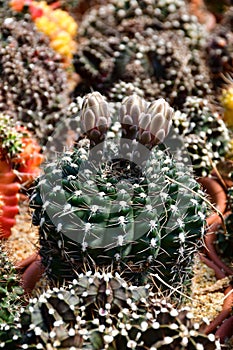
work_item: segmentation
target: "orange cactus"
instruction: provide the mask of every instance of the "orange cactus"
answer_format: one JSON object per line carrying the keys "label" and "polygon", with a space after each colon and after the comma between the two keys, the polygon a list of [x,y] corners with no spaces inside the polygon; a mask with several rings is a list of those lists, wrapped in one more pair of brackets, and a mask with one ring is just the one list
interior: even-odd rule
{"label": "orange cactus", "polygon": [[21,183],[30,182],[34,179],[40,174],[40,170],[39,166],[40,166],[43,160],[43,156],[40,152],[41,148],[37,142],[32,136],[30,132],[29,132],[24,128],[20,127],[18,131],[24,132],[25,136],[22,139],[22,150],[12,161],[17,170],[17,174],[19,179]]}

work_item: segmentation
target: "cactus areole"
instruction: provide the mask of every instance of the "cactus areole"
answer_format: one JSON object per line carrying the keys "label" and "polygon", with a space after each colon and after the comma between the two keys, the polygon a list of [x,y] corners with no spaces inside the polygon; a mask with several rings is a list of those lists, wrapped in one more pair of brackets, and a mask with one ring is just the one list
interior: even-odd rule
{"label": "cactus areole", "polygon": [[126,274],[135,281],[146,281],[149,272],[160,277],[167,283],[180,282],[189,274],[193,254],[196,250],[204,231],[205,213],[203,201],[200,197],[201,192],[198,184],[180,162],[176,163],[164,146],[163,142],[169,131],[173,114],[173,110],[165,100],[161,99],[149,103],[135,94],[124,99],[119,110],[119,120],[122,131],[121,137],[113,139],[105,138],[111,121],[108,104],[98,92],[93,92],[85,97],[81,111],[82,135],[73,149],[60,155],[56,161],[47,165],[42,176],[38,180],[37,185],[31,199],[31,207],[34,208],[33,223],[40,226],[40,253],[48,274],[54,280],[72,279],[76,276],[76,272],[86,264],[90,267],[102,265],[109,265]]}

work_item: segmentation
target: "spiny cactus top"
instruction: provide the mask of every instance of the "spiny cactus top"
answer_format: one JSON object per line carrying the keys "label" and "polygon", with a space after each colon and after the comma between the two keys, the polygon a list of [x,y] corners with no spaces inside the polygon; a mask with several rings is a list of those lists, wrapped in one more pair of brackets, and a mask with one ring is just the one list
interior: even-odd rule
{"label": "spiny cactus top", "polygon": [[54,126],[59,119],[63,110],[68,103],[68,88],[65,70],[62,69],[60,56],[53,51],[49,46],[48,40],[40,33],[38,33],[33,25],[22,20],[18,21],[12,18],[6,18],[1,26],[0,43],[0,63],[1,67],[0,76],[0,111],[11,113],[11,115],[27,124],[27,127],[35,132],[42,143],[46,142],[48,135],[52,133]]}
{"label": "spiny cactus top", "polygon": [[144,350],[149,349],[154,350],[159,349],[168,350],[216,350],[220,349],[220,345],[215,339],[213,333],[208,336],[201,333],[199,324],[191,322],[193,317],[190,309],[186,308],[179,310],[164,300],[158,299],[154,293],[150,291],[149,286],[139,287],[129,284],[117,274],[108,273],[101,270],[94,273],[88,270],[85,274],[81,274],[66,287],[48,289],[36,298],[31,299],[28,307],[22,317],[22,334],[21,345],[23,349],[29,348],[33,350],[38,349],[61,349],[74,349],[97,350],[106,349],[110,350],[129,349]]}
{"label": "spiny cactus top", "polygon": [[122,103],[119,112],[122,134],[121,139],[105,139],[111,115],[106,101],[97,91],[85,97],[81,114],[83,134],[78,141],[75,149],[60,155],[57,160],[44,168],[45,173],[39,180],[30,204],[35,210],[33,216],[33,223],[40,226],[40,253],[48,274],[52,279],[73,279],[77,270],[85,265],[111,265],[136,281],[146,279],[149,271],[159,276],[167,283],[180,283],[189,274],[193,254],[196,250],[204,230],[205,212],[198,183],[193,179],[190,172],[186,170],[183,164],[176,163],[168,152],[158,145],[168,134],[173,114],[173,110],[163,98],[149,103],[136,95],[125,98]]}
{"label": "spiny cactus top", "polygon": [[[80,24],[80,43],[77,53],[74,57],[74,66],[82,78],[82,83],[77,86],[76,95],[89,91],[90,87],[109,95],[114,95],[112,90],[119,81],[133,82],[135,86],[143,91],[145,99],[153,100],[155,96],[164,98],[174,106],[181,107],[187,95],[204,96],[211,92],[211,83],[199,50],[203,43],[204,36],[203,31],[196,18],[188,13],[187,6],[184,0],[168,1],[157,1],[111,0],[106,4],[92,9],[86,13]],[[119,96],[115,95],[115,100]]]}
{"label": "spiny cactus top", "polygon": [[229,149],[229,141],[230,139],[229,132],[224,122],[219,115],[213,108],[207,99],[200,98],[193,96],[188,96],[181,112],[177,110],[173,119],[173,123],[177,134],[181,135],[183,141],[183,145],[187,150],[191,160],[192,166],[197,176],[207,176],[214,166],[219,162],[224,159]]}
{"label": "spiny cactus top", "polygon": [[[5,161],[9,164],[9,167],[21,173],[33,174],[35,178],[39,173],[39,166],[44,158],[43,157],[40,152],[41,150],[40,146],[30,132],[18,122],[18,123],[6,113],[0,113],[0,160]],[[5,172],[1,168],[2,172],[1,176]]]}

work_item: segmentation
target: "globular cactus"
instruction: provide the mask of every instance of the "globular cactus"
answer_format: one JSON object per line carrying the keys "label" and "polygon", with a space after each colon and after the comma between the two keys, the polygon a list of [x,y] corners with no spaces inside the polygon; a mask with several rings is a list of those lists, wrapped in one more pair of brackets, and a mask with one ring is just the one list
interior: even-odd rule
{"label": "globular cactus", "polygon": [[113,98],[113,91],[120,82],[133,83],[137,89],[143,91],[144,97],[149,100],[153,100],[155,96],[164,98],[175,107],[181,107],[187,95],[206,96],[211,92],[211,82],[206,68],[200,53],[205,35],[203,29],[195,17],[190,15],[187,8],[187,4],[183,1],[173,1],[172,5],[169,1],[134,1],[126,0],[122,1],[112,0],[108,4],[97,7],[86,12],[80,24],[80,42],[77,53],[74,57],[74,67],[82,79],[75,92],[76,95],[89,91],[91,87],[103,93],[108,94]]}
{"label": "globular cactus", "polygon": [[118,275],[101,270],[94,273],[90,271],[80,275],[67,286],[57,288],[48,289],[32,299],[21,318],[22,326],[22,338],[20,344],[16,349],[67,349],[89,349],[98,350],[102,349],[117,350],[135,349],[140,350],[152,349],[191,350],[219,350],[220,346],[213,334],[207,336],[201,333],[199,324],[192,321],[193,316],[189,308],[177,309],[165,300],[158,299],[148,286],[140,287],[129,284]]}
{"label": "globular cactus", "polygon": [[38,32],[33,24],[22,20],[18,21],[12,17],[5,19],[1,25],[0,44],[0,63],[1,67],[0,78],[0,111],[8,113],[16,119],[25,123],[28,129],[35,133],[42,144],[46,143],[48,135],[52,134],[55,125],[61,118],[64,110],[68,104],[69,100],[68,96],[69,92],[66,72],[63,70],[60,56],[53,51],[49,46],[49,41],[45,36]]}
{"label": "globular cactus", "polygon": [[213,83],[214,90],[219,94],[219,88],[224,87],[225,83],[225,78],[228,74],[232,74],[232,63],[233,55],[232,53],[233,37],[232,27],[233,9],[232,5],[224,14],[221,21],[215,28],[211,34],[207,41],[206,48],[206,54],[207,64],[210,70],[211,76]]}
{"label": "globular cactus", "polygon": [[8,115],[0,112],[0,237],[8,237],[11,233],[11,228],[15,225],[16,221],[15,217],[19,210],[18,204],[19,200],[19,191],[21,187],[21,183],[25,184],[30,183],[39,175],[40,171],[39,167],[43,159],[40,147],[37,142],[27,130],[27,129],[19,125],[15,125],[15,121]]}
{"label": "globular cactus", "polygon": [[173,110],[163,98],[149,103],[136,95],[125,98],[119,111],[122,134],[120,139],[105,139],[111,118],[106,101],[99,93],[95,92],[86,96],[81,112],[81,119],[83,134],[78,141],[75,149],[60,155],[57,160],[45,167],[44,174],[39,179],[31,200],[31,207],[35,209],[33,216],[33,224],[39,225],[40,243],[40,254],[47,273],[52,280],[72,280],[83,266],[108,265],[124,273],[124,275],[138,283],[143,283],[147,280],[149,273],[155,274],[159,284],[163,281],[174,286],[181,285],[181,281],[188,281],[191,272],[192,258],[200,243],[205,224],[205,207],[199,185],[183,165],[175,162],[170,154],[157,144],[164,141],[171,125]]}
{"label": "globular cactus", "polygon": [[21,332],[19,324],[19,318],[26,300],[23,296],[24,292],[20,284],[20,280],[18,275],[12,263],[9,259],[7,253],[4,248],[0,245],[0,348],[10,350],[16,350],[16,345],[19,341]]}
{"label": "globular cactus", "polygon": [[212,169],[216,164],[224,159],[229,149],[229,144],[230,136],[226,125],[219,115],[213,108],[207,99],[204,99],[193,96],[188,96],[181,111],[176,111],[173,119],[174,127],[178,135],[182,137],[184,147],[187,149],[193,169],[196,175],[201,176],[207,176]]}
{"label": "globular cactus", "polygon": [[35,23],[37,30],[43,33],[48,36],[50,41],[50,45],[54,50],[60,54],[63,60],[65,67],[70,67],[72,62],[72,58],[73,54],[77,47],[75,40],[77,33],[77,24],[68,12],[63,10],[59,8],[58,4],[49,6],[46,1],[30,1],[24,0],[20,1],[20,5],[18,0],[13,0],[10,2],[11,8],[18,12],[23,11],[25,7],[28,7],[32,18]]}

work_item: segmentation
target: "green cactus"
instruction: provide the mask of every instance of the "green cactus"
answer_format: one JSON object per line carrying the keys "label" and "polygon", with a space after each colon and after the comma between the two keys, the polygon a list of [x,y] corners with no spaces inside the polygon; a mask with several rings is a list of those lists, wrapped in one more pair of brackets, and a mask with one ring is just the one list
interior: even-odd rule
{"label": "green cactus", "polygon": [[24,292],[20,284],[20,280],[18,275],[14,267],[8,257],[7,253],[1,245],[0,248],[0,313],[0,348],[11,350],[16,350],[16,345],[21,337],[20,333],[19,318],[22,311],[23,313],[23,307],[26,300],[23,296]]}
{"label": "green cactus", "polygon": [[67,286],[45,290],[37,298],[33,298],[22,316],[22,339],[20,349],[52,349],[69,350],[73,349],[96,350],[106,349],[110,350],[127,349],[145,350],[150,349],[210,350],[221,349],[213,334],[207,336],[201,333],[199,324],[192,322],[192,314],[189,308],[177,309],[165,301],[158,299],[148,286],[144,287],[139,287],[129,284],[118,275],[101,270],[94,273],[90,271],[80,275]]}
{"label": "green cactus", "polygon": [[197,176],[207,176],[214,166],[218,163],[223,160],[229,149],[229,141],[230,139],[229,132],[224,122],[214,110],[207,99],[200,98],[193,96],[188,96],[181,111],[176,111],[173,120],[174,127],[178,135],[182,137],[184,147],[187,149],[192,165],[194,171]]}
{"label": "green cactus", "polygon": [[0,111],[0,141],[1,155],[4,159],[6,157],[10,159],[14,157],[19,153],[22,151],[22,143],[23,131],[20,132],[19,127],[17,131],[17,125],[15,125],[15,121],[8,115],[5,113],[1,113]]}
{"label": "green cactus", "polygon": [[205,221],[205,207],[201,191],[198,184],[184,166],[175,162],[166,150],[162,150],[158,143],[163,141],[169,131],[173,110],[164,99],[159,99],[149,104],[137,95],[128,96],[122,103],[120,110],[120,120],[123,136],[119,139],[104,139],[111,121],[107,103],[99,93],[95,92],[86,96],[81,112],[81,122],[84,134],[76,144],[76,149],[60,155],[57,161],[49,164],[44,169],[45,173],[38,181],[36,188],[31,198],[31,207],[35,209],[33,215],[33,224],[40,226],[40,253],[50,279],[59,280],[73,279],[79,271],[83,269],[83,264],[92,268],[96,265],[106,265],[118,270],[136,283],[145,283],[150,273],[155,274],[160,285],[161,279],[175,288],[188,281],[191,273],[192,257],[198,246],[204,231]]}

